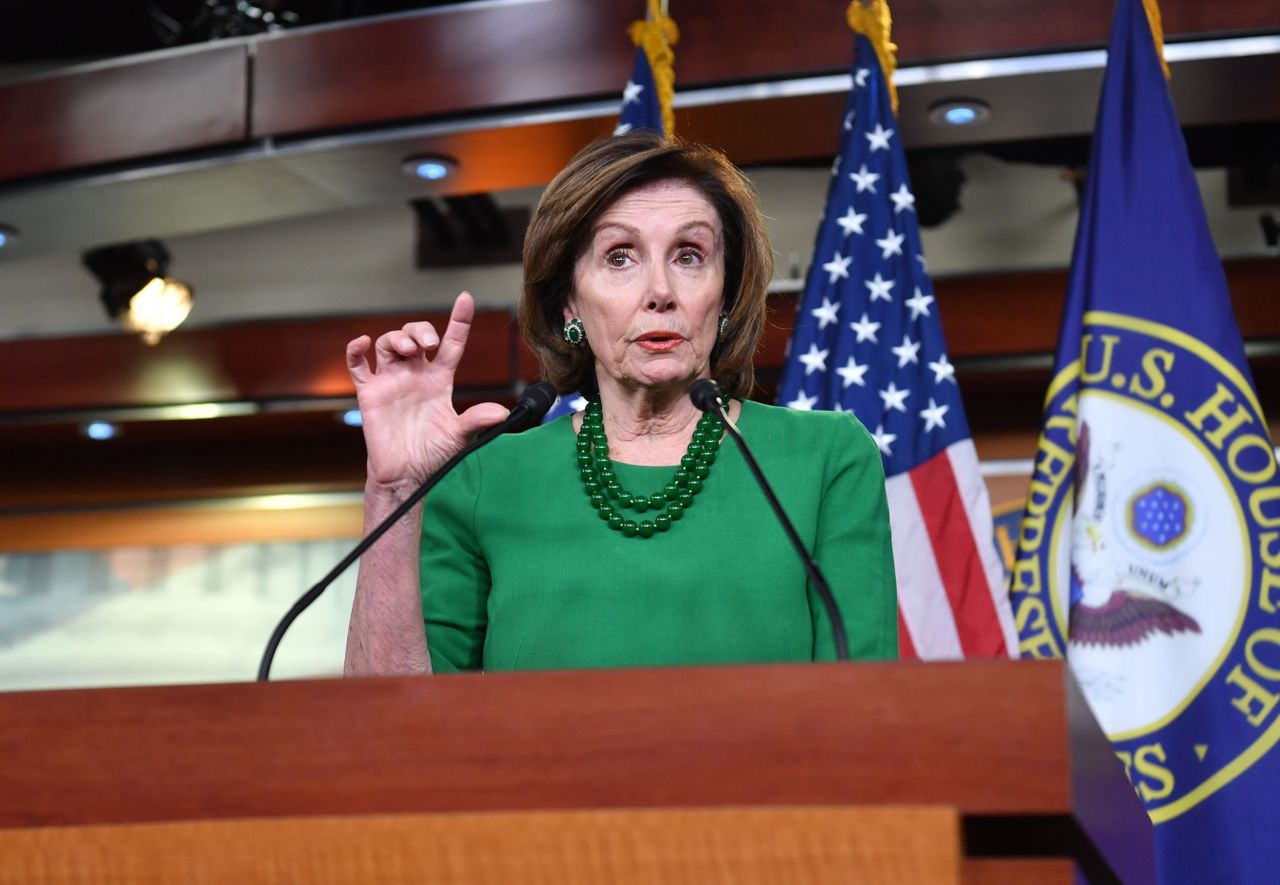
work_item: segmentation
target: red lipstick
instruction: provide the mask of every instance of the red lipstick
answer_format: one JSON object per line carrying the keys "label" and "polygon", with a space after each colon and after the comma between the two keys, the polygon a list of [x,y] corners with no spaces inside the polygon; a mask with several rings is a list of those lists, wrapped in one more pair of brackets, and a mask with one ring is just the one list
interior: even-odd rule
{"label": "red lipstick", "polygon": [[647,351],[658,353],[668,352],[684,341],[683,336],[675,332],[664,330],[656,330],[642,334],[636,339],[636,343]]}

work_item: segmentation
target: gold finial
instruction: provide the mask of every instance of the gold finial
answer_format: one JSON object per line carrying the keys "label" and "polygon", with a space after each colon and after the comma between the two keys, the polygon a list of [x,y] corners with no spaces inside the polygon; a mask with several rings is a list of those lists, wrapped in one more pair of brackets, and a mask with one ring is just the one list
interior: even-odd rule
{"label": "gold finial", "polygon": [[890,41],[892,22],[887,0],[871,0],[866,5],[858,0],[852,0],[847,11],[847,20],[851,29],[867,38],[876,52],[889,94],[894,115],[898,110],[898,99],[896,89],[893,83],[893,75],[896,69],[896,45]]}
{"label": "gold finial", "polygon": [[627,30],[634,44],[645,51],[656,85],[664,132],[669,138],[675,134],[675,128],[672,104],[674,93],[674,54],[672,47],[679,41],[679,31],[674,21],[667,13],[665,0],[660,5],[659,0],[648,0],[648,16],[646,20],[633,22]]}
{"label": "gold finial", "polygon": [[1142,0],[1142,4],[1145,11],[1162,69],[1166,80],[1171,79],[1171,72],[1164,56],[1164,46],[1163,31],[1161,15],[1157,0]]}

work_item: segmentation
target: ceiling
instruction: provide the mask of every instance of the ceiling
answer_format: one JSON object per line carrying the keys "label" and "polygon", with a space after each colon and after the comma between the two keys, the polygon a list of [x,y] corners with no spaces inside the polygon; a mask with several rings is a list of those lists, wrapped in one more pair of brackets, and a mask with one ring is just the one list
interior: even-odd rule
{"label": "ceiling", "polygon": [[[115,331],[95,300],[96,284],[79,263],[82,251],[108,243],[161,236],[174,256],[172,271],[195,286],[198,300],[189,325],[214,325],[254,319],[438,307],[466,287],[491,306],[512,305],[520,282],[515,264],[424,271],[414,267],[415,224],[409,201],[452,191],[489,191],[501,206],[532,207],[548,165],[525,161],[539,151],[509,147],[563,141],[570,130],[580,142],[612,125],[615,98],[289,137],[260,137],[238,144],[0,183],[0,222],[22,232],[15,245],[0,252],[0,336],[12,339]],[[1074,51],[904,67],[896,74],[902,103],[898,118],[921,206],[958,200],[959,211],[924,234],[933,273],[955,275],[1065,266],[1075,225],[1075,190],[1064,173],[1084,167],[1104,54]],[[1201,178],[1213,230],[1224,257],[1270,254],[1260,218],[1280,204],[1274,185],[1280,156],[1280,96],[1266,84],[1280,82],[1280,37],[1190,41],[1170,47],[1174,96]],[[677,94],[677,127],[684,135],[721,144],[747,168],[759,187],[783,269],[797,272],[806,264],[848,75],[822,75],[767,82],[691,88]],[[114,19],[100,5],[16,3],[3,8],[11,23],[33,22],[30,41],[3,44],[5,62],[50,63],[61,54],[90,55],[127,51],[158,42],[137,19],[159,4],[113,4]],[[967,131],[931,123],[928,109],[941,98],[960,94],[990,105],[991,121]],[[402,174],[403,158],[421,152],[447,153],[459,159],[458,181],[427,185]],[[421,4],[334,3],[314,15],[335,18]],[[1242,170],[1273,185],[1228,198],[1228,177],[1239,183]],[[76,28],[58,28],[62,15],[84,14]]]}

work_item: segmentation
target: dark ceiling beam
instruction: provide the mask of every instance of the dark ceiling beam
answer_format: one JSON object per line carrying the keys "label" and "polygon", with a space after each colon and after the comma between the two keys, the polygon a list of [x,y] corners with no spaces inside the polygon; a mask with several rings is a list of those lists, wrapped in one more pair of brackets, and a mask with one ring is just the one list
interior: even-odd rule
{"label": "dark ceiling beam", "polygon": [[[127,57],[0,85],[0,182],[249,142],[511,110],[554,107],[616,94],[628,71],[633,52],[624,28],[643,8],[637,0],[531,0],[527,2],[468,4]],[[825,0],[761,0],[746,7],[738,0],[703,0],[677,10],[682,37],[676,53],[680,90],[740,83],[755,83],[845,71],[849,65],[851,40],[841,5]],[[988,0],[978,8],[964,0],[894,0],[895,31],[902,65],[1101,46],[1111,15],[1111,0],[1082,0],[1073,4]],[[1229,33],[1274,33],[1279,27],[1268,4],[1248,0],[1164,0],[1162,10],[1169,39]],[[1263,89],[1266,81],[1240,76],[1238,87]]]}
{"label": "dark ceiling beam", "polygon": [[248,137],[248,57],[245,43],[213,44],[192,50],[158,52],[85,66],[0,86],[0,182],[240,142]]}
{"label": "dark ceiling beam", "polygon": [[[20,424],[65,423],[67,412],[166,406],[177,403],[256,403],[316,401],[317,408],[332,409],[332,400],[354,395],[344,361],[345,342],[361,334],[376,335],[412,320],[427,319],[443,329],[448,317],[435,313],[356,316],[247,323],[174,332],[153,348],[124,333],[73,338],[0,340],[0,421],[8,433]],[[1055,346],[1067,271],[1045,271],[937,279],[935,287],[952,357],[993,364],[1031,354],[1050,354]],[[456,383],[459,397],[499,395],[539,376],[536,364],[520,343],[511,311],[483,310],[477,314]],[[1275,261],[1263,259],[1228,261],[1225,268],[1242,334],[1246,340],[1280,342],[1280,313],[1274,309]],[[771,317],[755,363],[764,372],[780,368],[794,317],[794,296],[774,296]],[[76,372],[66,372],[67,353],[75,353]]]}

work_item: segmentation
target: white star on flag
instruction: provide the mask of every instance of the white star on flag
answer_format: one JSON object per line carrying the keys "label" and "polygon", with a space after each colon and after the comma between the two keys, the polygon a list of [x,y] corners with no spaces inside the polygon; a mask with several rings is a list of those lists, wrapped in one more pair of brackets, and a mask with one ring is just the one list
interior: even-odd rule
{"label": "white star on flag", "polygon": [[884,129],[881,124],[877,123],[874,131],[863,133],[869,142],[869,148],[872,153],[880,149],[889,150],[889,139],[894,133],[893,129]]}
{"label": "white star on flag", "polygon": [[644,90],[644,86],[633,81],[628,80],[624,88],[623,97],[623,106],[633,102],[638,102],[640,95]]}
{"label": "white star on flag", "polygon": [[893,192],[888,195],[894,204],[894,212],[895,216],[904,209],[914,212],[914,205],[915,199],[913,194],[909,190],[904,181],[899,187],[897,191]]}
{"label": "white star on flag", "polygon": [[817,394],[811,397],[807,396],[803,391],[799,391],[795,399],[787,403],[788,408],[803,411],[811,411],[818,401]]}
{"label": "white star on flag", "polygon": [[905,239],[905,235],[897,233],[890,229],[884,238],[875,241],[876,245],[880,246],[882,250],[882,258],[887,259],[893,254],[902,255],[902,245]]}
{"label": "white star on flag", "polygon": [[878,343],[876,332],[881,328],[881,323],[877,322],[873,322],[869,319],[868,315],[865,311],[858,322],[850,322],[850,327],[857,335],[857,344],[869,339],[872,343]]}
{"label": "white star on flag", "polygon": [[839,147],[803,293],[798,300],[790,354],[784,366],[777,401],[803,410],[851,411],[871,433],[883,463],[897,569],[899,649],[904,658],[949,659],[1016,654],[1017,643],[990,529],[990,510],[941,325],[941,303],[924,269],[919,218],[924,197],[913,192],[900,126],[890,106],[888,80],[868,39],[859,34],[849,75],[853,85],[843,109],[829,120]]}
{"label": "white star on flag", "polygon": [[805,365],[805,372],[806,376],[815,371],[826,371],[826,359],[830,351],[826,349],[820,350],[816,344],[811,344],[808,352],[799,357],[799,361]]}
{"label": "white star on flag", "polygon": [[893,381],[890,381],[887,387],[878,393],[884,402],[884,411],[894,410],[905,412],[905,400],[910,393],[910,388],[899,390]]}
{"label": "white star on flag", "polygon": [[[892,302],[893,300],[890,290],[895,286],[897,280],[884,280],[878,271],[873,280],[864,280],[864,285],[868,288],[870,295],[870,302],[874,303],[878,300],[883,300],[887,302]],[[879,324],[876,324],[878,329]]]}
{"label": "white star on flag", "polygon": [[837,175],[839,171],[842,158],[838,153],[832,163],[831,174],[833,177]]}
{"label": "white star on flag", "polygon": [[928,407],[919,412],[920,417],[926,421],[924,431],[928,432],[938,427],[945,428],[946,425],[943,417],[950,407],[945,403],[940,405],[935,402],[934,398],[930,398]]}
{"label": "white star on flag", "polygon": [[828,262],[822,265],[823,270],[827,271],[829,275],[829,284],[833,284],[839,279],[845,279],[849,278],[849,274],[848,270],[852,261],[852,257],[844,257],[837,251],[834,257]]}
{"label": "white star on flag", "polygon": [[945,380],[950,380],[953,384],[956,383],[954,376],[955,371],[954,366],[950,364],[944,352],[937,361],[927,363],[928,367],[935,372],[934,383],[939,384]]}
{"label": "white star on flag", "polygon": [[922,316],[927,316],[931,314],[927,306],[935,301],[933,297],[923,294],[920,288],[916,287],[914,296],[903,303],[911,309],[911,319],[915,320]]}
{"label": "white star on flag", "polygon": [[613,136],[620,136],[632,130],[632,124],[628,123],[619,123],[612,132]]}
{"label": "white star on flag", "polygon": [[882,453],[886,456],[892,456],[891,444],[898,438],[895,434],[887,433],[884,429],[883,424],[879,424],[872,435],[874,440]]}
{"label": "white star on flag", "polygon": [[869,190],[872,193],[877,193],[874,184],[881,176],[877,173],[869,172],[865,164],[862,164],[858,172],[850,173],[849,178],[856,184],[858,194]]}
{"label": "white star on flag", "polygon": [[847,238],[852,232],[860,235],[864,233],[862,225],[868,216],[864,214],[857,213],[851,205],[847,210],[844,216],[836,219],[836,223],[840,226]]}
{"label": "white star on flag", "polygon": [[824,297],[823,302],[821,306],[812,310],[811,315],[819,320],[819,330],[825,329],[829,324],[838,322],[838,314],[840,303],[831,301]]}
{"label": "white star on flag", "polygon": [[895,354],[898,358],[898,368],[904,368],[908,363],[919,364],[918,353],[921,346],[921,342],[915,342],[911,341],[908,335],[904,333],[902,344],[895,347],[891,348],[891,352]]}
{"label": "white star on flag", "polygon": [[865,387],[864,377],[869,368],[869,364],[858,365],[853,356],[849,356],[846,365],[835,370],[838,375],[842,378],[844,388],[848,388],[851,384],[855,384],[861,387]]}

